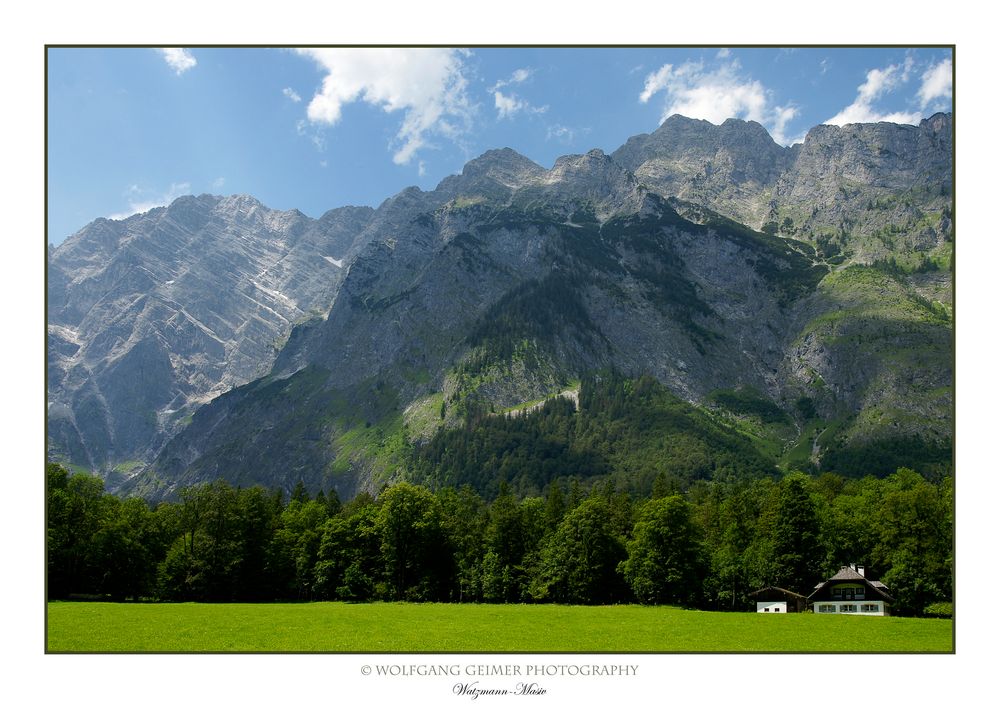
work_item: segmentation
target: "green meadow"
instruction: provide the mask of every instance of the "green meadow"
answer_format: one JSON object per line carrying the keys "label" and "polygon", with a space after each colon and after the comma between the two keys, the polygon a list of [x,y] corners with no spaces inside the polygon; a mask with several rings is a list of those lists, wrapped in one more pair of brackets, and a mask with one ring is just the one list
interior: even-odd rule
{"label": "green meadow", "polygon": [[290,604],[136,604],[53,602],[48,604],[47,645],[48,652],[664,652],[922,652],[949,653],[953,651],[953,625],[951,620],[892,617],[855,617],[802,614],[773,615],[695,611],[663,606],[604,606],[369,603],[349,604],[334,602]]}

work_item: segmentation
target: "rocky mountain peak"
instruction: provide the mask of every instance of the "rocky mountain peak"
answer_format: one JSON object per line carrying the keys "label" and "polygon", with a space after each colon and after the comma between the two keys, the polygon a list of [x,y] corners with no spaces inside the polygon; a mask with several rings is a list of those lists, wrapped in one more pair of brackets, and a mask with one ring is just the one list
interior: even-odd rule
{"label": "rocky mountain peak", "polygon": [[821,125],[809,130],[795,165],[813,180],[826,178],[841,185],[846,182],[888,188],[907,188],[913,185],[915,172],[919,175],[931,172],[950,182],[951,144],[951,115],[939,113],[915,126],[884,122],[847,124],[843,126]]}
{"label": "rocky mountain peak", "polygon": [[940,112],[934,114],[929,118],[923,119],[920,124],[921,129],[936,133],[952,132],[953,118],[952,113],[946,113]]}
{"label": "rocky mountain peak", "polygon": [[215,207],[218,212],[229,214],[239,214],[250,215],[263,209],[263,204],[255,198],[246,194],[236,194],[219,198],[216,196],[206,196],[217,200]]}
{"label": "rocky mountain peak", "polygon": [[489,150],[478,157],[468,162],[463,169],[463,175],[489,175],[494,178],[509,173],[520,175],[538,175],[544,172],[544,168],[523,155],[508,147],[500,149]]}
{"label": "rocky mountain peak", "polygon": [[708,206],[751,225],[757,224],[752,221],[766,210],[765,189],[775,183],[780,175],[791,166],[797,151],[779,146],[759,123],[731,118],[720,125],[673,114],[651,134],[634,136],[611,155],[613,159],[633,172],[640,181],[664,197],[674,196]]}
{"label": "rocky mountain peak", "polygon": [[545,174],[546,169],[508,147],[489,151],[466,163],[461,174],[447,177],[438,186],[436,190],[450,194],[465,194],[478,193],[490,196],[507,194],[537,180]]}
{"label": "rocky mountain peak", "polygon": [[676,156],[696,154],[707,157],[720,152],[732,152],[739,149],[755,153],[762,153],[766,156],[787,155],[788,150],[777,144],[763,126],[756,121],[730,118],[718,126],[706,120],[693,119],[678,115],[671,115],[653,133],[633,136],[623,146],[613,153],[613,157],[627,166],[637,168],[652,155],[666,154]]}
{"label": "rocky mountain peak", "polygon": [[50,441],[53,455],[105,469],[149,458],[197,407],[229,389],[265,374],[293,324],[328,311],[373,209],[343,209],[315,222],[298,211],[271,210],[249,195],[222,196],[180,196],[170,204],[120,221],[101,219],[91,223],[54,250],[50,256],[48,310],[51,338],[49,359]]}
{"label": "rocky mountain peak", "polygon": [[556,159],[552,169],[540,181],[540,189],[551,199],[568,207],[581,202],[591,204],[600,219],[624,210],[633,212],[641,205],[643,193],[639,182],[631,171],[618,163],[600,149],[593,149],[584,154],[562,156]]}
{"label": "rocky mountain peak", "polygon": [[661,133],[675,131],[679,129],[686,129],[705,130],[715,126],[709,121],[702,119],[697,119],[677,114],[673,114],[664,120],[654,133]]}
{"label": "rocky mountain peak", "polygon": [[596,169],[607,165],[611,159],[602,149],[594,148],[583,154],[574,154],[561,156],[557,158],[553,166],[552,173],[562,173],[573,171]]}

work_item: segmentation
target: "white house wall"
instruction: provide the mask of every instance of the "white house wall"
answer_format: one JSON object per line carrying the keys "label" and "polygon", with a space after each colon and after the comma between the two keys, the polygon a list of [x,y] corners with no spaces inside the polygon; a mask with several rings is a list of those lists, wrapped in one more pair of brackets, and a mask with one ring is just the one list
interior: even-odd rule
{"label": "white house wall", "polygon": [[787,602],[783,601],[771,601],[765,602],[757,601],[757,613],[787,613]]}
{"label": "white house wall", "polygon": [[[864,600],[856,601],[833,601],[813,602],[813,609],[814,613],[830,614],[865,615],[876,615],[881,616],[888,615],[884,601]],[[854,610],[849,610],[853,607]]]}

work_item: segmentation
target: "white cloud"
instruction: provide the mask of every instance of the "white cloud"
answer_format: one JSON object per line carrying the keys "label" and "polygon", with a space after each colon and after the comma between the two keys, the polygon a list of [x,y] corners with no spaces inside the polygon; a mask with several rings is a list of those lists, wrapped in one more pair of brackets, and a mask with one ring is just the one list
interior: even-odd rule
{"label": "white cloud", "polygon": [[548,110],[548,106],[535,107],[515,94],[505,95],[497,89],[494,93],[495,106],[498,112],[498,119],[510,118],[520,112],[543,113]]}
{"label": "white cloud", "polygon": [[661,117],[661,122],[674,113],[705,120],[718,124],[729,118],[742,118],[763,121],[767,112],[768,99],[766,90],[758,81],[739,77],[738,72],[740,66],[738,62],[720,65],[716,69],[706,71],[702,63],[687,62],[676,68],[668,64],[647,76],[645,86],[640,96],[640,101],[645,103],[659,92],[666,91],[667,101]]}
{"label": "white cloud", "polygon": [[514,95],[506,96],[498,90],[494,92],[495,104],[498,111],[498,118],[503,118],[512,116],[527,107],[527,103],[519,99]]}
{"label": "white cloud", "polygon": [[774,105],[771,92],[758,81],[742,75],[739,60],[735,60],[707,69],[702,62],[686,62],[678,67],[668,63],[647,75],[639,100],[644,104],[663,91],[666,98],[660,122],[676,114],[720,124],[730,117],[756,121],[767,127],[775,141],[782,145],[790,143],[785,133],[787,124],[799,115],[799,109],[792,103],[782,106]]}
{"label": "white cloud", "polygon": [[590,132],[590,128],[572,128],[559,124],[548,126],[546,134],[546,140],[555,140],[561,144],[568,145],[572,144],[577,135],[585,135]]}
{"label": "white cloud", "polygon": [[498,80],[489,90],[494,96],[494,103],[498,113],[498,119],[511,118],[520,112],[543,113],[548,110],[548,106],[534,106],[514,93],[502,93],[500,88],[523,83],[529,79],[533,72],[531,68],[519,68],[514,71],[507,80]]}
{"label": "white cloud", "polygon": [[918,93],[921,109],[925,109],[934,101],[940,98],[946,101],[950,101],[952,96],[952,85],[953,75],[951,59],[946,59],[929,68],[922,76],[922,83]]}
{"label": "white cloud", "polygon": [[720,48],[716,55],[717,58],[722,59],[728,58],[731,54],[730,48]]}
{"label": "white cloud", "polygon": [[301,102],[301,97],[293,88],[287,87],[282,90],[283,95],[288,98],[294,103],[298,103]]}
{"label": "white cloud", "polygon": [[147,212],[153,208],[166,206],[180,196],[190,194],[190,182],[172,183],[170,187],[165,193],[157,194],[150,198],[151,192],[135,184],[131,185],[124,194],[129,204],[129,210],[108,216],[111,220],[122,220],[136,214]]}
{"label": "white cloud", "polygon": [[516,83],[521,83],[528,79],[533,71],[527,68],[522,68],[514,71],[511,78],[511,82]]}
{"label": "white cloud", "polygon": [[514,71],[508,79],[504,80],[498,80],[493,86],[489,88],[489,92],[494,92],[504,87],[511,85],[520,84],[526,81],[532,74],[533,70],[529,68],[519,68]]}
{"label": "white cloud", "polygon": [[775,141],[780,144],[788,146],[804,141],[804,132],[798,137],[789,139],[786,134],[786,125],[799,115],[799,108],[792,105],[787,106],[775,106],[773,109],[773,115],[771,120],[772,126],[770,132]]}
{"label": "white cloud", "polygon": [[644,88],[639,97],[641,103],[645,103],[649,101],[653,95],[667,88],[673,69],[672,64],[666,64],[658,70],[646,76]]}
{"label": "white cloud", "polygon": [[853,123],[889,122],[908,124],[918,124],[922,115],[918,112],[882,112],[874,105],[887,94],[908,82],[914,63],[912,56],[907,56],[903,64],[890,65],[885,68],[869,69],[864,83],[857,88],[858,93],[854,101],[825,123],[831,125],[842,125]]}
{"label": "white cloud", "polygon": [[185,48],[159,48],[158,51],[163,57],[168,65],[175,71],[178,76],[189,70],[197,65],[197,61],[193,55]]}
{"label": "white cloud", "polygon": [[324,48],[297,50],[298,53],[314,60],[326,74],[321,87],[308,104],[307,115],[312,124],[333,126],[339,121],[345,105],[360,101],[376,106],[387,113],[403,112],[403,119],[396,137],[398,147],[392,158],[396,164],[408,164],[420,149],[429,145],[429,136],[438,135],[455,140],[471,125],[472,107],[466,95],[467,82],[463,74],[463,51],[437,48]]}
{"label": "white cloud", "polygon": [[212,188],[217,190],[223,188],[225,184],[226,180],[224,177],[217,177],[212,183]]}

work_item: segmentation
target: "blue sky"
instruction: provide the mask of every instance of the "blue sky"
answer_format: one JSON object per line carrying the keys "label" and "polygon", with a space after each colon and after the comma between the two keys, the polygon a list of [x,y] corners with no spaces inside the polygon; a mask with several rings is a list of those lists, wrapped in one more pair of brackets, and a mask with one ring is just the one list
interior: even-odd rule
{"label": "blue sky", "polygon": [[652,131],[673,112],[720,123],[728,117],[758,120],[782,145],[801,141],[808,129],[820,123],[890,121],[915,123],[937,111],[952,109],[950,48],[407,48],[307,49],[195,48],[48,48],[48,242],[57,244],[96,217],[122,217],[167,203],[180,195],[249,193],[274,209],[296,208],[313,217],[343,205],[374,205],[411,184],[428,190],[487,149],[509,146],[548,168],[558,156],[600,148],[610,153],[631,135]]}

